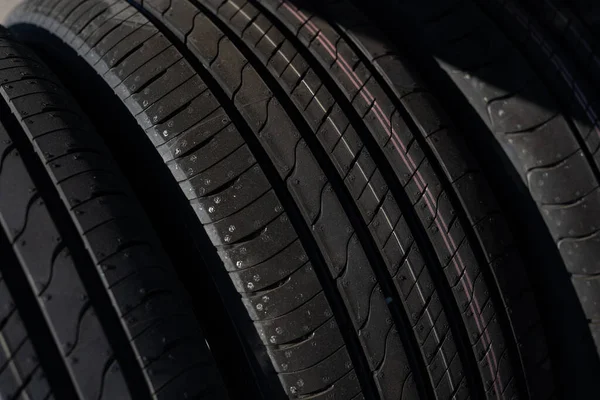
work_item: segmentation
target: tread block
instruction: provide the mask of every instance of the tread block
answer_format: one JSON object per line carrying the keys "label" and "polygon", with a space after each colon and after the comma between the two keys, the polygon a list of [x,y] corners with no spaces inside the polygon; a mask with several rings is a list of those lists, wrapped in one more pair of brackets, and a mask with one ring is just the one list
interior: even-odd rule
{"label": "tread block", "polygon": [[101,62],[102,67],[98,67],[98,72],[106,72],[107,70],[116,66],[132,53],[136,48],[141,47],[143,42],[147,40],[159,31],[152,25],[147,24],[142,26],[126,38],[128,40],[119,42],[102,57]]}
{"label": "tread block", "polygon": [[[374,376],[380,395],[384,398],[412,398],[404,392],[406,388],[411,386],[409,382],[412,380],[407,360],[398,334],[393,327],[386,339],[386,352],[382,362]],[[416,391],[416,386],[411,389]],[[414,391],[411,395],[417,395]]]}
{"label": "tread block", "polygon": [[[266,117],[264,125],[257,132],[258,137],[278,172],[283,177],[287,175],[294,167],[296,162],[295,149],[298,146],[302,146],[300,134],[281,104],[273,97],[268,101],[266,109]],[[260,108],[260,103],[255,103],[244,106],[244,110],[251,108]],[[242,92],[242,88],[238,94]]]}
{"label": "tread block", "polygon": [[[550,167],[542,167],[531,170],[527,173],[528,187],[533,198],[537,203],[546,204],[556,204],[572,202],[577,200],[594,189],[598,184],[593,177],[593,172],[586,160],[583,151],[578,151],[558,164]],[[576,175],[570,171],[577,171]]]}
{"label": "tread block", "polygon": [[51,132],[35,139],[34,144],[45,161],[49,162],[59,157],[72,153],[83,152],[88,151],[92,152],[105,149],[104,148],[97,136],[88,135],[85,131],[70,129]]}
{"label": "tread block", "polygon": [[210,195],[199,199],[194,204],[194,208],[201,222],[205,224],[227,217],[245,207],[258,198],[271,188],[260,167],[256,165],[243,173],[225,187]]}
{"label": "tread block", "polygon": [[549,94],[546,89],[539,84],[530,84],[523,89],[518,96],[514,96],[509,98],[493,101],[488,105],[488,110],[492,126],[497,131],[507,133],[521,132],[533,128],[546,122],[554,117],[555,111],[551,108],[550,110],[545,107],[531,103],[527,103],[527,118],[523,118],[519,112],[524,104],[523,98],[549,98]]}
{"label": "tread block", "polygon": [[237,177],[255,164],[256,160],[246,145],[243,145],[217,163],[189,179],[180,183],[181,188],[189,199],[198,198],[208,194],[213,193],[221,187]]}
{"label": "tread block", "polygon": [[75,263],[67,249],[63,249],[58,254],[52,265],[52,275],[46,287],[41,287],[39,295],[44,308],[48,316],[52,321],[57,336],[63,348],[64,353],[69,354],[77,341],[79,333],[78,330],[82,313],[86,311],[90,306],[87,292],[83,286],[78,274]]}
{"label": "tread block", "polygon": [[165,70],[166,72],[157,79],[149,84],[140,92],[131,95],[125,102],[129,109],[135,114],[141,112],[170,92],[194,76],[194,72],[186,61],[181,60]]}
{"label": "tread block", "polygon": [[182,156],[168,163],[169,168],[174,176],[179,180],[188,179],[214,165],[226,157],[244,144],[244,141],[236,129],[231,125],[219,134],[211,137],[200,145],[197,149],[187,155]]}
{"label": "tread block", "polygon": [[150,63],[162,53],[171,45],[162,33],[157,33],[148,40],[144,41],[141,47],[132,54],[113,67],[110,72],[105,74],[105,78],[110,85],[114,88],[120,87],[121,84],[126,82],[129,76],[144,66]]}
{"label": "tread block", "polygon": [[[81,53],[87,53],[92,46],[97,37],[100,37],[108,31],[112,25],[109,21],[115,17],[119,18],[120,16],[130,15],[131,9],[126,3],[116,2],[109,6],[99,15],[93,19],[90,23],[86,25],[77,37],[73,38],[71,43],[76,50]],[[100,29],[102,32],[97,33]]]}
{"label": "tread block", "polygon": [[[294,242],[266,261],[250,267],[246,267],[243,261],[239,260],[234,262],[235,266],[239,271],[231,271],[230,275],[237,290],[241,293],[260,291],[283,280],[287,280],[290,274],[303,266],[307,267],[311,264],[307,263],[308,258],[299,240],[295,240]],[[305,296],[302,292],[300,295]]]}
{"label": "tread block", "polygon": [[105,162],[106,155],[88,151],[81,151],[54,158],[47,166],[53,171],[54,178],[59,183],[67,179],[85,172],[102,171],[100,172],[110,173],[115,171],[108,170]]}
{"label": "tread block", "polygon": [[[146,331],[134,339],[135,345],[140,352],[144,354],[143,365],[146,366],[157,360],[171,348],[182,342],[189,346],[193,346],[193,340],[199,333],[199,326],[191,320],[188,315],[172,315],[160,320]],[[163,338],[159,346],[155,345],[157,336]]]}
{"label": "tread block", "polygon": [[77,206],[73,207],[73,211],[77,216],[77,224],[80,231],[86,233],[105,222],[113,218],[124,218],[129,216],[138,214],[139,212],[134,204],[123,194],[110,194],[97,197]]}
{"label": "tread block", "polygon": [[239,260],[243,266],[249,267],[266,260],[298,238],[285,214],[279,217],[273,220],[251,238],[232,246],[217,248],[225,267],[230,271],[235,271]]}
{"label": "tread block", "polygon": [[[264,227],[271,221],[281,214],[283,209],[274,192],[271,190],[245,208],[222,220],[209,224],[205,225],[205,228],[214,245],[216,246],[236,243],[238,241]],[[220,207],[216,203],[215,208]]]}
{"label": "tread block", "polygon": [[352,227],[343,209],[330,184],[327,184],[322,192],[321,207],[321,213],[319,218],[313,225],[313,230],[318,243],[326,259],[331,274],[335,277],[339,276],[346,266],[347,262],[347,252],[348,244],[354,232]]}
{"label": "tread block", "polygon": [[[27,265],[28,273],[35,286],[35,291],[38,293],[43,290],[52,278],[52,266],[53,254],[55,254],[57,247],[61,245],[62,239],[49,215],[45,205],[42,200],[39,199],[30,204],[28,212],[27,225],[15,244],[15,252],[21,256],[25,265]],[[35,252],[30,250],[35,245]]]}
{"label": "tread block", "polygon": [[[152,134],[151,138],[156,145],[160,145],[179,135],[200,122],[210,122],[209,118],[218,118],[223,127],[228,125],[229,119],[225,116],[220,115],[219,109],[213,98],[211,93],[203,90],[202,93],[182,106],[176,113],[169,116],[167,121],[159,123],[148,131]],[[218,126],[218,122],[212,125]]]}
{"label": "tread block", "polygon": [[193,24],[195,16],[199,12],[194,4],[186,2],[172,2],[171,0],[169,9],[164,13],[163,17],[166,24],[170,25],[175,34],[178,36],[179,40],[184,40],[193,27]]}
{"label": "tread block", "polygon": [[360,391],[360,384],[355,371],[351,369],[351,371],[334,383],[326,390],[314,395],[311,400],[323,400],[333,398],[338,399],[353,399],[356,394]]}
{"label": "tread block", "polygon": [[104,2],[102,3],[90,2],[93,6],[85,11],[87,12],[82,13],[76,18],[74,20],[72,25],[66,31],[63,36],[63,39],[68,43],[72,43],[78,39],[82,31],[94,23],[109,7],[114,5],[118,1],[114,1],[110,2]]}
{"label": "tread block", "polygon": [[272,345],[288,343],[308,334],[323,323],[333,315],[324,294],[320,293],[300,307],[285,315],[269,320],[255,322],[260,338],[265,345]]}
{"label": "tread block", "polygon": [[[152,385],[155,391],[158,391],[171,381],[174,375],[172,371],[180,371],[185,374],[185,371],[198,366],[202,366],[197,360],[201,360],[206,358],[205,348],[200,346],[190,346],[184,342],[180,342],[179,345],[169,349],[156,360],[150,363],[146,368],[147,373],[151,376]],[[209,378],[214,376],[212,373],[212,368],[207,366],[203,366],[204,368],[199,368],[200,376]],[[197,379],[205,385],[211,381],[203,379]]]}
{"label": "tread block", "polygon": [[591,277],[587,278],[583,277],[573,276],[571,279],[576,290],[579,296],[582,300],[582,306],[585,314],[588,319],[593,320],[598,319],[600,312],[597,306],[600,299],[600,284],[597,277]]}
{"label": "tread block", "polygon": [[[565,259],[566,265],[569,272],[577,274],[587,274],[594,275],[600,273],[600,231],[596,231],[590,235],[582,238],[563,238],[558,243],[558,247],[562,255]],[[589,264],[589,260],[596,260]]]}
{"label": "tread block", "polygon": [[345,348],[341,348],[328,358],[312,367],[309,371],[303,371],[287,373],[281,373],[280,378],[288,394],[295,397],[307,393],[311,393],[328,386],[329,382],[333,382],[339,379],[348,371],[352,369],[352,364]]}
{"label": "tread block", "polygon": [[268,352],[276,371],[279,372],[298,371],[306,369],[315,364],[343,346],[343,340],[336,322],[333,317],[315,330],[307,339],[295,344],[276,347],[270,346],[266,348]]}
{"label": "tread block", "polygon": [[146,243],[155,244],[150,239],[139,230],[137,225],[133,225],[130,217],[128,218],[112,219],[88,232],[85,236],[85,240],[91,248],[91,254],[93,261],[97,264],[101,263],[114,254],[118,252],[129,243],[135,244],[140,243]]}
{"label": "tread block", "polygon": [[582,237],[594,234],[600,227],[596,225],[600,219],[594,217],[600,215],[600,189],[596,189],[575,202],[565,205],[552,205],[542,206],[543,214],[547,224],[552,228],[551,234],[558,240],[571,237]]}
{"label": "tread block", "polygon": [[96,170],[84,172],[78,175],[67,178],[60,183],[60,190],[67,200],[72,209],[73,208],[100,195],[104,195],[110,193],[123,193],[123,186],[121,178],[110,171]]}
{"label": "tread block", "polygon": [[42,399],[48,398],[50,395],[50,387],[47,381],[43,371],[41,368],[37,368],[32,374],[30,380],[23,389],[23,393],[30,398],[35,399],[39,398]]}
{"label": "tread block", "polygon": [[[164,39],[156,45],[151,47],[152,50],[158,50],[157,55],[153,57],[145,62],[144,58],[140,57],[140,65],[123,78],[118,80],[118,83],[114,90],[121,99],[125,99],[141,91],[147,86],[151,85],[155,78],[164,73],[173,65],[180,61],[182,57],[172,45],[168,45],[168,40]],[[121,70],[115,70],[118,76],[121,74]],[[125,65],[131,65],[132,70],[137,65],[129,64]],[[137,53],[141,54],[143,47]],[[125,68],[122,62],[121,68]],[[123,76],[127,73],[123,71]],[[110,73],[106,75],[114,75]],[[126,106],[129,103],[125,102]]]}
{"label": "tread block", "polygon": [[[161,98],[161,100],[155,103],[138,116],[138,123],[145,129],[153,128],[153,132],[156,137],[159,132],[161,137],[169,138],[169,133],[165,134],[165,129],[172,121],[165,121],[172,117],[174,113],[178,113],[183,108],[187,108],[190,102],[206,90],[206,85],[198,76],[194,76],[187,82]],[[195,90],[190,90],[192,88]]]}
{"label": "tread block", "polygon": [[36,138],[51,131],[56,131],[66,129],[75,129],[90,130],[91,127],[89,123],[84,121],[81,117],[72,113],[63,111],[48,111],[40,114],[23,118],[23,122],[27,124],[25,129],[29,137]]}
{"label": "tread block", "polygon": [[315,157],[310,151],[305,141],[301,140],[296,148],[295,163],[294,169],[287,182],[288,188],[293,195],[304,216],[308,223],[312,223],[319,214],[321,209],[321,196],[323,189],[327,183],[327,179],[322,170],[319,166]]}
{"label": "tread block", "polygon": [[150,243],[137,243],[129,246],[123,251],[115,253],[104,260],[100,265],[100,271],[108,286],[110,287],[119,282],[124,278],[136,272],[140,269],[159,266],[157,254],[152,254]]}
{"label": "tread block", "polygon": [[168,276],[163,268],[144,268],[138,270],[137,274],[130,275],[111,287],[111,291],[115,297],[119,299],[120,303],[116,308],[122,316],[132,309],[145,302],[147,298],[157,292],[173,292],[173,285],[169,281]]}
{"label": "tread block", "polygon": [[[215,384],[211,385],[206,382],[215,382],[217,378],[214,371],[201,366],[197,366],[189,369],[185,370],[178,376],[160,389],[156,394],[157,399],[162,400],[167,400],[175,398],[185,398],[185,396],[201,396],[208,399],[217,400],[224,395],[221,391]],[[206,379],[199,380],[197,376],[204,376]]]}
{"label": "tread block", "polygon": [[[30,177],[25,167],[17,150],[13,149],[4,155],[2,166],[3,171],[11,170],[11,173],[6,173],[0,174],[0,203],[5,211],[2,214],[2,221],[10,239],[13,240],[24,230],[27,220],[28,208],[23,206],[21,210],[14,210],[11,212],[6,212],[12,205],[21,203],[28,204],[34,200],[37,189]],[[0,126],[0,130],[5,129]]]}
{"label": "tread block", "polygon": [[347,248],[347,262],[344,272],[340,277],[337,283],[340,291],[348,309],[354,325],[357,329],[363,325],[369,314],[369,310],[370,296],[376,285],[377,280],[375,275],[369,264],[369,260],[357,238],[354,234],[349,241]]}
{"label": "tread block", "polygon": [[115,28],[106,34],[100,41],[95,44],[93,51],[88,54],[89,61],[93,64],[100,62],[103,57],[121,41],[134,33],[139,29],[143,29],[148,22],[147,20],[134,10],[129,18]]}
{"label": "tread block", "polygon": [[[116,360],[112,360],[109,364],[104,373],[103,381],[102,394],[101,400],[109,400],[115,398],[114,396],[118,396],[122,395],[123,391],[126,386],[126,384],[123,379],[119,364]],[[50,400],[51,396],[47,399]]]}
{"label": "tread block", "polygon": [[[70,352],[67,357],[67,362],[73,365],[89,360],[95,360],[84,368],[77,368],[74,372],[80,390],[88,397],[93,398],[99,398],[103,384],[103,372],[107,364],[112,363],[112,352],[108,343],[104,337],[97,334],[102,328],[92,308],[87,308],[81,317],[79,325],[78,340]],[[128,393],[125,380],[121,374],[111,376],[111,384],[116,385],[110,390],[120,393]]]}
{"label": "tread block", "polygon": [[[306,300],[311,298],[320,292],[321,288],[311,264],[308,263],[293,273],[279,285],[275,288],[257,293],[248,297],[242,298],[248,312],[253,320],[258,320],[271,319],[284,314],[302,305]],[[253,281],[261,275],[255,274]]]}
{"label": "tread block", "polygon": [[375,370],[383,359],[385,352],[385,340],[390,329],[392,329],[393,323],[391,315],[387,307],[386,301],[380,287],[377,286],[372,290],[369,307],[368,318],[359,331],[359,337],[363,346],[368,349],[365,353],[370,366],[371,370]]}
{"label": "tread block", "polygon": [[[216,134],[220,133],[224,129],[232,130],[236,128],[231,125],[229,120],[222,108],[216,108],[210,103],[206,102],[205,98],[211,96],[211,92],[205,92],[202,97],[196,98],[190,106],[199,105],[201,110],[209,110],[212,112],[205,114],[201,120],[188,127],[184,125],[179,127],[180,133],[177,133],[172,139],[167,141],[165,144],[159,145],[158,150],[167,162],[181,155],[188,153]],[[183,119],[179,118],[176,120],[180,121]],[[193,112],[197,108],[192,108]]]}

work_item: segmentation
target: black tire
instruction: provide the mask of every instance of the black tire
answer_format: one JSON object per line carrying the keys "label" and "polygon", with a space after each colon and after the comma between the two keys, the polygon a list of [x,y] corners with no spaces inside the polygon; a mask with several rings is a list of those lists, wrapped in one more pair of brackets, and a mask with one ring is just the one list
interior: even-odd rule
{"label": "black tire", "polygon": [[220,1],[149,0],[129,6],[125,1],[36,0],[24,3],[12,16],[11,23],[22,39],[40,49],[58,37],[101,75],[139,122],[139,142],[145,131],[189,200],[217,252],[253,322],[287,397],[316,399],[511,398],[521,395],[545,399],[553,394],[545,337],[523,262],[495,198],[474,159],[434,99],[385,40],[368,40],[381,35],[345,1],[326,6],[370,34],[356,36],[314,15],[278,1],[238,4]]}
{"label": "black tire", "polygon": [[[542,309],[545,328],[551,347],[556,380],[564,396],[584,399],[597,397],[600,387],[597,377],[600,373],[600,301],[600,230],[600,131],[597,117],[600,111],[597,39],[593,32],[593,20],[600,8],[584,6],[585,1],[531,0],[525,2],[493,0],[455,0],[401,1],[381,0],[369,9],[361,7],[398,45],[411,51],[464,132],[484,167],[502,201],[503,207],[512,213],[511,224],[532,261],[529,270]],[[398,25],[391,15],[402,15],[409,23]]]}
{"label": "black tire", "polygon": [[6,29],[0,27],[0,221],[3,228],[0,232],[1,259],[0,267],[0,396],[4,399],[177,399],[200,395],[207,399],[223,399],[225,390],[188,299],[180,288],[172,266],[129,187],[90,122],[57,79],[32,51],[13,40]]}
{"label": "black tire", "polygon": [[576,73],[575,78],[589,78],[589,82],[577,82],[578,86],[588,86],[593,82],[596,93],[600,87],[600,17],[600,8],[592,4],[584,5],[585,1],[543,0],[529,0],[523,4],[526,8],[527,13],[536,19],[550,33],[546,37],[554,41],[553,45],[560,48],[562,53],[568,61],[572,71],[575,62],[580,70]]}

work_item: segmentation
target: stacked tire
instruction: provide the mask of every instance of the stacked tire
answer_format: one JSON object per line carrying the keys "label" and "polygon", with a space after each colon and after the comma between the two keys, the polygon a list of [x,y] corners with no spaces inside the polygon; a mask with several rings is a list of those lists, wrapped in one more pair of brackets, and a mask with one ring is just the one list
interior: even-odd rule
{"label": "stacked tire", "polygon": [[221,398],[225,391],[189,301],[177,281],[173,267],[129,186],[91,123],[72,97],[34,53],[15,41],[6,30],[1,29],[2,95],[0,125],[2,168],[0,175],[0,217],[2,224],[2,277],[0,289],[2,304],[0,341],[2,345],[0,383],[2,397],[14,399],[101,399],[146,397],[171,399],[194,393],[210,393],[215,398]]}
{"label": "stacked tire", "polygon": [[3,248],[0,269],[0,396],[13,399],[428,399],[590,399],[599,396],[600,356],[600,269],[600,131],[596,108],[600,77],[593,6],[549,0],[378,0],[373,2],[264,0],[25,0],[12,14],[0,34],[0,244]]}

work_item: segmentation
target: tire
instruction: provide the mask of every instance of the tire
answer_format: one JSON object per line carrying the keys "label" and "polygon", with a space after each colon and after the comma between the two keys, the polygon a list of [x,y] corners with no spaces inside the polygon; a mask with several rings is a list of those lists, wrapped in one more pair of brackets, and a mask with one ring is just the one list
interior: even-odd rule
{"label": "tire", "polygon": [[[511,224],[532,259],[529,272],[534,284],[550,346],[556,379],[563,396],[570,398],[596,398],[600,385],[596,378],[600,372],[600,327],[598,320],[600,288],[598,284],[600,208],[599,171],[600,160],[598,126],[598,74],[595,39],[591,32],[593,13],[589,12],[584,23],[576,17],[585,2],[570,2],[531,0],[526,2],[473,0],[469,1],[435,0],[420,2],[383,0],[371,9],[361,8],[382,27],[397,45],[413,52],[420,66],[469,139],[469,143],[499,195],[504,209],[512,214]],[[400,26],[388,15],[403,15],[409,23]]]}
{"label": "tire", "polygon": [[600,57],[598,36],[600,32],[598,23],[592,23],[593,19],[597,21],[599,10],[591,4],[586,5],[585,1],[577,2],[568,2],[552,0],[530,0],[524,4],[527,6],[526,11],[546,29],[555,47],[560,47],[562,52],[571,63],[571,70],[575,61],[579,70],[577,76],[588,80],[586,82],[578,82],[578,86],[593,84],[596,92],[600,86]]}
{"label": "tire", "polygon": [[0,28],[0,209],[2,260],[0,264],[0,396],[4,399],[175,399],[202,394],[203,398],[224,399],[225,390],[188,299],[179,287],[174,270],[136,199],[90,122],[58,80],[33,52],[13,39],[5,28]]}
{"label": "tire", "polygon": [[308,12],[277,1],[239,4],[219,1],[148,0],[138,3],[66,0],[40,0],[23,3],[11,16],[12,29],[25,41],[40,50],[59,37],[62,47],[72,48],[111,87],[139,124],[136,141],[150,140],[184,193],[208,235],[206,246],[216,251],[247,313],[236,322],[251,318],[262,344],[252,357],[266,351],[272,366],[259,363],[264,373],[278,377],[281,392],[263,392],[265,398],[357,399],[476,398],[551,397],[553,392],[545,338],[525,266],[495,198],[475,160],[433,96],[419,82],[410,65],[394,53],[393,47],[345,1],[326,6],[370,34],[356,36]]}

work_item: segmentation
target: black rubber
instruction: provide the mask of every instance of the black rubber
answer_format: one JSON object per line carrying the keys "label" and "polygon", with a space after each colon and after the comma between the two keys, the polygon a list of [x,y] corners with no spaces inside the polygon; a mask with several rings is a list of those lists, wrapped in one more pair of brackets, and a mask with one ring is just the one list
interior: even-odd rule
{"label": "black rubber", "polygon": [[[600,390],[600,384],[596,378],[600,372],[599,346],[600,338],[598,287],[600,210],[600,130],[598,126],[598,94],[599,72],[597,52],[597,4],[585,1],[537,0],[451,0],[403,1],[381,0],[369,9],[356,0],[357,5],[376,22],[397,45],[412,53],[415,60],[469,139],[469,144],[483,165],[489,181],[502,201],[502,208],[511,213],[510,226],[519,238],[519,245],[530,261],[527,266],[543,316],[543,322],[550,344],[555,380],[563,395],[569,398],[594,398]],[[398,24],[393,15],[401,15],[408,23]]]}
{"label": "black rubber", "polygon": [[[439,105],[389,43],[346,1],[322,3],[323,14],[340,17],[345,23],[333,24],[305,9],[277,1],[254,2],[165,0],[144,0],[144,4],[95,0],[35,0],[24,3],[12,16],[11,23],[23,39],[39,46],[57,36],[98,72],[138,121],[140,142],[144,131],[180,186],[218,254],[270,358],[273,371],[288,397],[319,399],[513,398],[518,397],[551,398],[553,391],[545,338],[524,264],[498,204],[473,156]],[[364,36],[342,28],[359,25]]]}
{"label": "black rubber", "polygon": [[586,86],[593,82],[597,91],[600,86],[600,57],[599,46],[600,40],[599,21],[600,9],[592,3],[585,5],[586,1],[544,0],[529,0],[523,4],[528,14],[538,21],[545,31],[546,40],[550,39],[555,47],[559,47],[564,59],[568,60],[568,65],[572,70],[575,63],[579,68],[575,76],[576,80],[585,79],[576,83],[579,86],[584,86],[589,96],[591,90]]}
{"label": "black rubber", "polygon": [[189,397],[223,399],[226,392],[188,300],[177,281],[173,268],[136,199],[90,122],[58,80],[31,50],[14,40],[4,28],[0,29],[0,208],[2,261],[0,265],[0,396],[4,399],[172,399]]}

